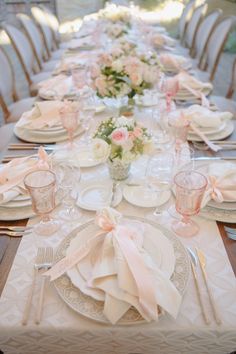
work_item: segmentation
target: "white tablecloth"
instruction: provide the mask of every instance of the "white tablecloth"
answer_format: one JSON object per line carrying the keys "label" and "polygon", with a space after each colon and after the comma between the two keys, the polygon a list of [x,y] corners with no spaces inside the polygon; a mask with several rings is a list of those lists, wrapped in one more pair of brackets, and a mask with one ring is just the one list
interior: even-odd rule
{"label": "white tablecloth", "polygon": [[[199,270],[200,279],[204,296],[204,300],[211,318],[211,325],[206,326],[203,321],[192,277],[192,274],[177,320],[164,316],[160,319],[158,323],[144,324],[133,326],[121,326],[103,325],[85,318],[71,310],[59,297],[52,283],[46,290],[42,321],[40,325],[34,325],[34,317],[37,300],[34,296],[31,315],[27,326],[21,326],[22,313],[32,279],[33,269],[33,264],[36,252],[33,235],[24,236],[20,245],[2,295],[0,301],[0,349],[6,354],[97,354],[206,354],[224,354],[229,353],[236,349],[236,285],[235,278],[216,224],[198,217],[197,220],[201,228],[198,236],[188,239],[181,239],[184,244],[193,247],[197,246],[203,250],[207,258],[207,269],[209,276],[209,283],[215,298],[223,324],[219,326],[215,324],[202,277]],[[134,207],[123,200],[117,209],[122,212],[131,215],[151,217],[153,209],[147,209]],[[85,169],[83,173],[83,179],[98,178],[107,175],[107,167],[103,165],[95,168]],[[56,247],[74,226],[65,224],[58,234],[47,239],[48,244]],[[93,212],[83,212],[82,222],[95,216]],[[165,218],[161,220],[167,227],[171,222]],[[138,165],[144,168],[144,158],[139,161]]]}

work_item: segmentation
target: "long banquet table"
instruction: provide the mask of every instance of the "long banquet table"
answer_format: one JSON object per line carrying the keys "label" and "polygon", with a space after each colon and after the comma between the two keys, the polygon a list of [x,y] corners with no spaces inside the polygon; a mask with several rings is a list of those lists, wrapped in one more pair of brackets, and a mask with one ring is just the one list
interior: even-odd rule
{"label": "long banquet table", "polygon": [[[236,311],[235,302],[236,246],[235,241],[229,239],[226,234],[224,228],[225,223],[211,221],[197,217],[201,230],[198,235],[190,239],[180,239],[185,246],[199,247],[203,249],[207,257],[209,279],[223,324],[219,326],[215,324],[207,298],[208,294],[204,293],[204,301],[207,305],[207,310],[211,318],[211,323],[208,327],[203,320],[197,298],[192,276],[189,282],[177,320],[173,320],[167,316],[160,319],[158,323],[135,324],[131,326],[107,325],[97,323],[72,311],[60,298],[52,284],[47,287],[41,325],[34,325],[34,313],[38,298],[34,298],[31,315],[27,326],[21,326],[22,311],[30,284],[33,270],[33,264],[36,251],[32,243],[33,236],[29,235],[19,238],[0,237],[1,250],[6,249],[0,264],[0,289],[2,294],[0,301],[0,348],[5,353],[55,353],[59,354],[70,353],[97,353],[102,354],[119,353],[136,354],[177,353],[186,354],[190,352],[198,354],[211,353],[231,353],[236,347]],[[151,218],[152,209],[138,208],[130,205],[123,200],[116,210],[125,214]],[[57,235],[49,237],[47,242],[55,248],[75,225],[71,224],[63,227]],[[83,178],[103,177],[107,176],[106,165],[83,170]],[[82,223],[93,217],[95,213],[82,211]],[[11,222],[12,225],[25,225],[28,220]],[[162,224],[167,225],[169,220],[164,219]],[[16,136],[12,138],[12,142],[17,140]],[[6,225],[6,222],[1,222],[0,225]],[[213,154],[207,152],[208,156]]]}

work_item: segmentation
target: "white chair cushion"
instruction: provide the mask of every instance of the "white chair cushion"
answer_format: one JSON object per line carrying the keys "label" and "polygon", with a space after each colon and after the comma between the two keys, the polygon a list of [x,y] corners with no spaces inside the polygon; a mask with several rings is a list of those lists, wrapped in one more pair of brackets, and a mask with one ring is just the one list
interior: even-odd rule
{"label": "white chair cushion", "polygon": [[17,122],[21,116],[25,111],[29,111],[32,107],[34,105],[35,99],[34,97],[29,97],[20,100],[9,105],[8,108],[10,112],[10,115],[8,119],[6,120],[9,122]]}
{"label": "white chair cushion", "polygon": [[44,72],[48,72],[52,73],[55,69],[59,62],[60,61],[54,60],[49,60],[51,61],[43,62],[42,65],[43,65],[42,70]]}
{"label": "white chair cushion", "polygon": [[6,124],[1,127],[0,128],[0,151],[1,151],[6,147],[10,140],[13,135],[13,131],[14,125],[13,123],[9,124]]}
{"label": "white chair cushion", "polygon": [[210,101],[216,105],[220,111],[228,111],[232,113],[234,115],[234,119],[236,119],[236,101],[235,101],[232,99],[228,99],[224,97],[220,96],[210,96]]}
{"label": "white chair cushion", "polygon": [[57,60],[61,59],[63,54],[65,53],[65,49],[59,49],[57,50],[56,50],[52,52],[51,53],[51,57],[53,60]]}

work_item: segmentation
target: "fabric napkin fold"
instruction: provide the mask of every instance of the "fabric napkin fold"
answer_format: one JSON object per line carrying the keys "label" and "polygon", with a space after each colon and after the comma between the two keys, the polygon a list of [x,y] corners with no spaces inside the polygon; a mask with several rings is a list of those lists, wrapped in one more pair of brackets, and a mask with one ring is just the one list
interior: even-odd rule
{"label": "fabric napkin fold", "polygon": [[151,41],[154,47],[156,47],[158,49],[163,48],[165,46],[173,47],[177,44],[176,43],[175,39],[172,38],[166,35],[162,34],[155,34],[151,36]]}
{"label": "fabric napkin fold", "polygon": [[236,164],[229,162],[224,161],[224,163],[220,162],[216,162],[209,165],[206,174],[208,181],[208,185],[201,206],[204,207],[211,199],[218,203],[221,203],[225,201],[236,201]]}
{"label": "fabric napkin fold", "polygon": [[158,306],[173,316],[177,316],[181,301],[181,296],[171,281],[161,269],[160,270],[143,246],[145,231],[144,225],[136,222],[136,224],[122,222],[121,214],[111,208],[105,208],[96,216],[96,223],[102,229],[98,233],[72,254],[68,255],[60,261],[50,270],[43,274],[50,276],[52,281],[76,265],[80,270],[80,261],[82,265],[84,259],[94,252],[94,247],[96,243],[96,255],[87,285],[92,289],[101,289],[104,293],[104,314],[112,324],[116,323],[131,306],[134,306],[146,321],[158,320]]}
{"label": "fabric napkin fold", "polygon": [[185,57],[178,55],[163,53],[164,54],[160,54],[159,57],[160,62],[166,71],[174,72],[178,72],[184,69],[189,63],[189,62]]}
{"label": "fabric napkin fold", "polygon": [[16,124],[18,128],[23,128],[31,130],[40,129],[47,127],[51,127],[56,126],[61,124],[60,114],[59,113],[60,109],[64,106],[64,103],[60,101],[44,101],[40,102],[36,102],[34,107],[31,111],[23,113],[22,117],[20,119]]}
{"label": "fabric napkin fold", "polygon": [[194,123],[197,127],[201,128],[205,128],[218,127],[223,123],[228,121],[233,118],[233,114],[229,112],[224,112],[212,111],[209,109],[200,105],[193,105],[183,110],[185,116],[190,122]]}
{"label": "fabric napkin fold", "polygon": [[38,84],[39,90],[39,95],[46,96],[53,96],[56,98],[55,96],[63,97],[65,95],[69,93],[72,87],[72,78],[62,74],[59,75],[51,78],[41,82]]}
{"label": "fabric napkin fold", "polygon": [[49,169],[48,159],[48,155],[41,146],[39,149],[38,155],[30,156],[22,158],[17,158],[13,160],[7,164],[1,169],[0,174],[0,203],[1,205],[11,200],[15,199],[18,195],[22,194],[26,194],[23,182],[25,176],[29,173],[38,169]]}

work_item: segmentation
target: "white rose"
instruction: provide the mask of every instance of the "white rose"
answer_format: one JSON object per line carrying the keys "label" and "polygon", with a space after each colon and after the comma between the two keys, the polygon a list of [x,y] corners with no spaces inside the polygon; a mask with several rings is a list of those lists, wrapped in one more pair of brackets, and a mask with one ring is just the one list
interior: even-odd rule
{"label": "white rose", "polygon": [[96,159],[100,159],[104,158],[105,161],[109,156],[110,154],[110,145],[107,144],[107,142],[101,139],[97,138],[93,139],[93,152],[94,156]]}
{"label": "white rose", "polygon": [[113,61],[112,66],[113,69],[119,73],[123,70],[123,64],[121,60],[120,59],[116,59],[118,60]]}

